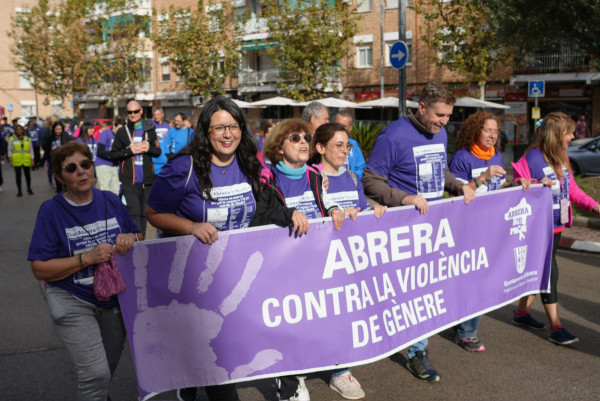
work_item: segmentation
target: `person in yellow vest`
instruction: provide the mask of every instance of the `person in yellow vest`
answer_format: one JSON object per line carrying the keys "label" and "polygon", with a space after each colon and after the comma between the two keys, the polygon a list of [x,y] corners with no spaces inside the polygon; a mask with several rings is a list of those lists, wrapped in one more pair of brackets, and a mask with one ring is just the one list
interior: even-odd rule
{"label": "person in yellow vest", "polygon": [[27,191],[30,195],[34,195],[31,186],[31,176],[30,171],[33,164],[34,156],[31,138],[25,136],[25,131],[24,127],[20,125],[16,125],[14,135],[9,137],[8,152],[9,164],[14,167],[17,187],[18,190],[17,197],[22,197],[21,182],[21,171],[23,171],[25,176],[27,187]]}

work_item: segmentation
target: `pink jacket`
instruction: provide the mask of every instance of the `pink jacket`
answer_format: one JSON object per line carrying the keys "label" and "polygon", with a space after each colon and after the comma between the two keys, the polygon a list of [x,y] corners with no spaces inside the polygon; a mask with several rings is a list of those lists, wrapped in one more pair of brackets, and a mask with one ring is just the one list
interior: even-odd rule
{"label": "pink jacket", "polygon": [[[569,199],[583,209],[591,211],[599,202],[596,201],[579,188],[571,171],[569,183]],[[526,159],[526,155],[524,155],[515,163],[511,163],[514,169],[513,180],[515,181],[522,177],[531,180],[531,175],[528,164]],[[573,219],[572,214],[572,208],[569,208],[569,220],[566,226],[571,228]]]}

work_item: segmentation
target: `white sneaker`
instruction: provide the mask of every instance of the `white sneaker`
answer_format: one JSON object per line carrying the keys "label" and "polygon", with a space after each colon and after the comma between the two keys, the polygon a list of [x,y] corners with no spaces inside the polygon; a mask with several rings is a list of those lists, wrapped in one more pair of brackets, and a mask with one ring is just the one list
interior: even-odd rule
{"label": "white sneaker", "polygon": [[279,401],[310,401],[310,396],[307,388],[305,384],[305,380],[306,376],[296,376],[299,381],[298,387],[294,395],[287,399],[282,399]]}
{"label": "white sneaker", "polygon": [[347,399],[354,400],[361,399],[365,397],[365,393],[362,389],[360,384],[352,375],[349,370],[343,374],[337,377],[332,377],[330,381],[330,388],[338,393],[343,397]]}

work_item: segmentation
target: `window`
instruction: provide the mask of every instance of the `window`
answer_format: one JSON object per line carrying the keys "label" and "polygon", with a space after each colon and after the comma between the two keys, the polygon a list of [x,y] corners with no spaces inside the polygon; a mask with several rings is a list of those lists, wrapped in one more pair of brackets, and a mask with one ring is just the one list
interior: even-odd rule
{"label": "window", "polygon": [[357,46],[357,68],[371,68],[373,65],[373,55],[372,44],[367,45]]}
{"label": "window", "polygon": [[385,8],[388,9],[394,9],[398,8],[399,2],[399,0],[386,0],[385,3]]}
{"label": "window", "polygon": [[168,64],[162,64],[161,67],[161,80],[164,81],[170,81],[170,64],[166,63]]}
{"label": "window", "polygon": [[30,78],[23,72],[19,72],[19,88],[22,89],[33,89]]}
{"label": "window", "polygon": [[33,116],[37,114],[35,112],[36,106],[36,102],[34,101],[21,101],[21,115],[25,117]]}
{"label": "window", "polygon": [[356,11],[359,13],[372,11],[372,0],[357,0],[357,4]]}

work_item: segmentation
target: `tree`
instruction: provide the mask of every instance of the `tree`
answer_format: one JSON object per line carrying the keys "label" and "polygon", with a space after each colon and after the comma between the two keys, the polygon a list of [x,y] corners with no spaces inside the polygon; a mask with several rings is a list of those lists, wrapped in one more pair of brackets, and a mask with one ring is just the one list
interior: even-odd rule
{"label": "tree", "polygon": [[567,43],[573,48],[577,48],[594,59],[600,59],[600,0],[571,0],[567,1],[551,0],[541,3],[535,0],[489,0],[484,2],[486,6],[494,16],[498,34],[505,43],[518,43],[523,53],[530,53],[534,51],[545,50],[554,51],[559,50],[562,44]]}
{"label": "tree", "polygon": [[331,0],[297,1],[264,0],[263,15],[266,19],[270,32],[269,41],[274,43],[266,48],[266,52],[272,56],[280,71],[280,80],[278,84],[286,96],[303,101],[321,97],[326,90],[338,91],[332,83],[332,77],[343,77],[351,72],[349,68],[342,67],[338,62],[344,58],[351,57],[351,40],[358,30],[357,22],[360,17],[352,6],[352,2]]}
{"label": "tree", "polygon": [[16,13],[11,22],[12,30],[8,34],[13,40],[11,51],[13,55],[12,64],[31,81],[33,86],[40,94],[60,99],[63,106],[66,98],[76,90],[82,87],[86,73],[85,57],[87,50],[86,32],[77,13],[72,1],[61,3],[59,7],[50,7],[47,0],[40,0],[37,5],[28,12]]}
{"label": "tree", "polygon": [[137,3],[131,0],[106,0],[101,3],[91,0],[63,0],[54,7],[49,6],[49,0],[41,0],[29,12],[19,13],[13,18],[11,37],[14,41],[13,52],[13,64],[31,80],[34,87],[43,95],[60,98],[64,104],[65,99],[76,91],[88,93],[96,92],[112,99],[113,106],[117,107],[119,95],[135,95],[136,87],[148,79],[148,74],[144,74],[144,68],[148,63],[140,55],[147,44],[141,34],[148,26],[149,16],[136,15]]}
{"label": "tree", "polygon": [[206,12],[203,0],[199,0],[195,8],[170,7],[166,13],[164,9],[160,15],[155,9],[153,13],[156,17],[152,37],[155,49],[174,66],[175,71],[194,95],[201,95],[208,96],[214,93],[222,93],[222,88],[226,78],[233,74],[240,59],[236,38],[240,28],[235,22],[230,10],[228,3],[210,3]]}
{"label": "tree", "polygon": [[449,2],[438,0],[420,0],[413,7],[418,13],[422,14],[426,22],[425,34],[420,37],[430,48],[436,51],[437,55],[430,59],[435,63],[465,76],[470,80],[477,82],[480,89],[480,96],[483,100],[486,81],[501,66],[510,65],[517,48],[506,45],[499,36],[494,21],[495,15],[484,5],[485,1],[461,0],[453,0]]}
{"label": "tree", "polygon": [[80,2],[84,7],[82,11],[89,17],[84,20],[88,33],[88,67],[86,81],[88,92],[95,92],[109,98],[116,114],[118,114],[118,103],[120,98],[127,97],[134,97],[140,86],[150,79],[151,66],[150,59],[144,56],[145,51],[150,50],[151,43],[149,39],[150,15],[140,12],[138,2],[131,0],[105,0],[100,3],[94,0],[72,0]]}

